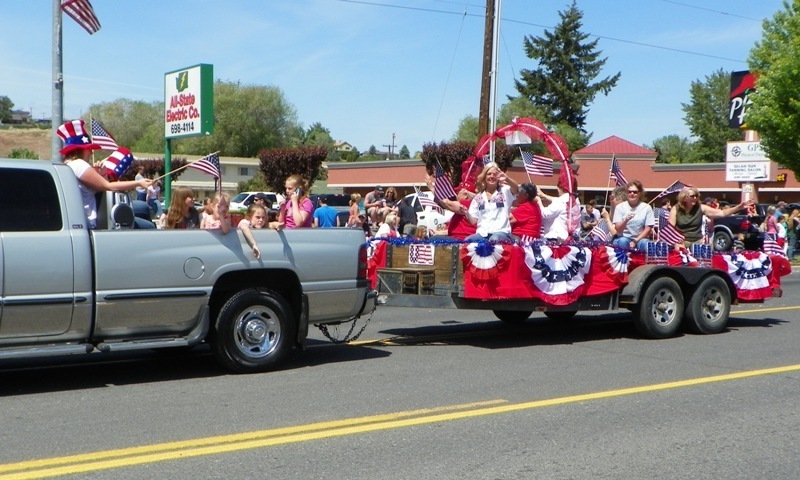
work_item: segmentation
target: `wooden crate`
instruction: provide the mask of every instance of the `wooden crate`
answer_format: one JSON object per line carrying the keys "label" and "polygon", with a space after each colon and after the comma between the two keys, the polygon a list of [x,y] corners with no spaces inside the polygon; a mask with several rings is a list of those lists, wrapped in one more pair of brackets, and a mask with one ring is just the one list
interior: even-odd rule
{"label": "wooden crate", "polygon": [[401,294],[433,294],[434,287],[433,282],[434,272],[432,268],[408,267],[404,268],[380,268],[377,270],[378,282],[378,290],[380,293]]}
{"label": "wooden crate", "polygon": [[453,262],[457,265],[459,278],[461,278],[463,273],[463,268],[458,256],[460,245],[436,245],[434,253],[434,265],[430,267],[425,267],[417,265],[411,265],[407,262],[409,253],[407,245],[389,245],[389,251],[387,254],[387,263],[386,267],[397,269],[415,269],[425,268],[432,269],[434,273],[434,284],[436,288],[445,289],[450,289]]}

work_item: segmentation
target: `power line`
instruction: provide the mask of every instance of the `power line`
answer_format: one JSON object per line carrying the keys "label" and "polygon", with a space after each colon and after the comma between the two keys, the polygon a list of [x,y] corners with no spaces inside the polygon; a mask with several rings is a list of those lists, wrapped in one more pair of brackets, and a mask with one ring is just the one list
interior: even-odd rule
{"label": "power line", "polygon": [[715,10],[703,7],[698,6],[675,1],[673,0],[660,0],[666,3],[669,3],[695,9],[702,10],[723,15],[735,17],[743,19],[750,20],[757,22],[761,22],[761,19],[754,18],[731,13],[723,11]]}
{"label": "power line", "polygon": [[[747,64],[746,60],[736,59],[658,45],[602,35],[587,33],[587,35],[600,39],[645,47],[696,56]],[[378,7],[392,8],[410,10],[441,14],[454,15],[465,17],[485,18],[485,14],[472,14],[464,12],[457,12],[418,7],[412,7],[372,1],[362,0],[334,0],[340,2],[373,6]],[[514,23],[546,29],[552,30],[556,27],[529,22],[505,18],[501,18],[502,22]],[[757,20],[752,18],[740,16],[719,11],[709,10],[715,13],[729,15],[751,20]],[[672,1],[673,0],[661,0],[663,1],[680,5],[708,10],[703,8]]]}

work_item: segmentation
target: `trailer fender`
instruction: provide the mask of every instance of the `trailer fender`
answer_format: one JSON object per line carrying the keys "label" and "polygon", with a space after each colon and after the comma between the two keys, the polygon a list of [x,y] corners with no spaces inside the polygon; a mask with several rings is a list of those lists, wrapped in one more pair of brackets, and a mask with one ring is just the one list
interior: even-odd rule
{"label": "trailer fender", "polygon": [[732,297],[731,301],[735,304],[736,289],[729,276],[724,272],[718,269],[683,266],[655,265],[643,265],[636,268],[629,274],[628,283],[623,288],[620,295],[620,306],[630,308],[638,304],[642,293],[650,282],[657,278],[666,277],[674,279],[680,286],[685,298],[691,297],[692,290],[706,278],[710,276],[717,276],[721,278],[728,284]]}

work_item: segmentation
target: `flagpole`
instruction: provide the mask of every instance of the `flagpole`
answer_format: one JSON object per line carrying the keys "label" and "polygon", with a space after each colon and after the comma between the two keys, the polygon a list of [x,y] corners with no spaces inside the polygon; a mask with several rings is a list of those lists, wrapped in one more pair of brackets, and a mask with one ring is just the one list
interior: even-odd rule
{"label": "flagpole", "polygon": [[58,127],[63,123],[63,74],[62,51],[62,25],[61,0],[53,0],[52,23],[52,80],[51,133],[51,160],[54,162],[61,162],[60,147],[60,142],[57,132]]}
{"label": "flagpole", "polygon": [[[213,152],[205,156],[188,163],[183,166],[173,170],[153,179],[153,182],[160,180],[166,177],[186,168],[195,163],[205,159],[212,155],[220,153],[220,151],[216,151],[218,152]],[[221,180],[220,183],[221,185]]]}
{"label": "flagpole", "polygon": [[522,150],[521,147],[518,147],[520,151],[521,157],[523,161],[523,169],[524,169],[529,180],[529,183],[534,183],[529,173],[527,168],[525,168],[525,160],[522,154]]}

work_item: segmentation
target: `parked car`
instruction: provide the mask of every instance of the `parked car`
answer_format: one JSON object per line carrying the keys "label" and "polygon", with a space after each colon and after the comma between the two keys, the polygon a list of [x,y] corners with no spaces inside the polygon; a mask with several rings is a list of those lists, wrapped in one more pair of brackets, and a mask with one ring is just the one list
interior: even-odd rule
{"label": "parked car", "polygon": [[340,226],[346,226],[349,216],[349,207],[350,196],[345,194],[311,194],[309,197],[313,204],[315,209],[320,207],[319,199],[324,198],[327,205],[333,208],[337,211],[337,218]]}
{"label": "parked car", "polygon": [[241,192],[232,198],[230,204],[230,210],[246,210],[253,201],[257,193],[264,193],[272,203],[272,210],[279,210],[279,205],[284,199],[285,196],[271,192]]}

